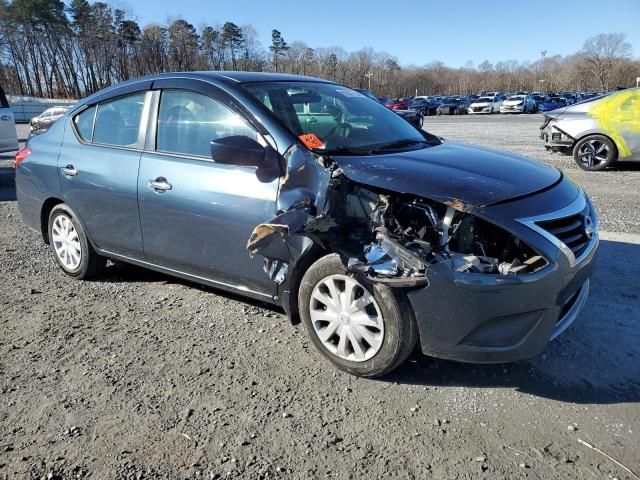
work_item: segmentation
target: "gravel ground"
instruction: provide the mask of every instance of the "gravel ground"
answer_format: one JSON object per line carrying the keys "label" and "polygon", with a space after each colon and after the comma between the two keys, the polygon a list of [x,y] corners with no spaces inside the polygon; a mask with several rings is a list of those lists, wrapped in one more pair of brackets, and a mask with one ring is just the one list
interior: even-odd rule
{"label": "gravel ground", "polygon": [[473,366],[428,358],[416,353],[388,379],[364,380],[338,372],[325,363],[299,327],[292,327],[280,310],[156,273],[111,267],[96,281],[80,282],[69,279],[57,267],[38,235],[21,224],[12,188],[0,188],[0,280],[0,479],[153,478],[488,478],[634,478],[627,471],[577,440],[587,441],[636,472],[640,472],[640,328],[640,297],[634,280],[640,276],[639,207],[639,170],[630,170],[591,174],[579,172],[568,157],[546,154],[536,136],[539,117],[427,118],[427,129],[446,137],[513,150],[562,167],[584,186],[597,203],[607,231],[601,249],[599,268],[592,282],[592,293],[581,318],[540,357],[527,362],[495,366]]}

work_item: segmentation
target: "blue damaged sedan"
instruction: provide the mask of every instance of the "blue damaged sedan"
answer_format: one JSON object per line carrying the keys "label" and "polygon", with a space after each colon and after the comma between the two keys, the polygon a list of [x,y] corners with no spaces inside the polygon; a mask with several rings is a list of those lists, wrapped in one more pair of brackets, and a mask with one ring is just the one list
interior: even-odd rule
{"label": "blue damaged sedan", "polygon": [[444,140],[415,127],[375,101],[345,86],[314,78],[278,74],[235,72],[190,72],[143,77],[110,87],[79,102],[45,133],[31,139],[15,158],[17,198],[24,222],[41,234],[63,272],[79,280],[99,276],[108,259],[126,262],[281,306],[293,323],[302,322],[318,351],[338,368],[365,377],[383,376],[401,364],[419,343],[424,354],[466,362],[509,362],[536,356],[574,321],[586,301],[598,243],[598,218],[589,197],[562,172],[517,155]]}

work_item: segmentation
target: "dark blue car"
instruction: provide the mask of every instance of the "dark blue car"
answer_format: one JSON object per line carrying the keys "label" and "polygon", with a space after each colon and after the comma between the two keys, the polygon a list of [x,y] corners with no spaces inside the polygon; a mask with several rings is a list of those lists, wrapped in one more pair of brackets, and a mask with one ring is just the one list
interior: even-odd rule
{"label": "dark blue car", "polygon": [[509,362],[537,355],[576,318],[586,299],[598,238],[598,217],[584,192],[557,170],[520,156],[443,140],[414,127],[375,100],[342,85],[306,77],[261,73],[199,72],[157,75],[129,81],[99,92],[82,101],[16,155],[17,200],[25,223],[41,234],[64,273],[78,279],[99,276],[108,259],[134,264],[281,306],[294,323],[301,320],[319,351],[339,368],[364,377],[383,375],[402,363],[418,343],[426,354],[469,362]]}
{"label": "dark blue car", "polygon": [[539,112],[546,112],[567,106],[567,100],[563,97],[550,97],[538,105]]}

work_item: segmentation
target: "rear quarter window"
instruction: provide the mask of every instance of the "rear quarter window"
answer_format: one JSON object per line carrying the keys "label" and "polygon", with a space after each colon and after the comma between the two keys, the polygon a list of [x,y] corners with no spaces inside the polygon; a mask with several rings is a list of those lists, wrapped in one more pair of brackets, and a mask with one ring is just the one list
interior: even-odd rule
{"label": "rear quarter window", "polygon": [[87,142],[91,142],[92,140],[93,129],[96,106],[94,106],[82,111],[73,118],[73,122],[77,132],[81,139]]}

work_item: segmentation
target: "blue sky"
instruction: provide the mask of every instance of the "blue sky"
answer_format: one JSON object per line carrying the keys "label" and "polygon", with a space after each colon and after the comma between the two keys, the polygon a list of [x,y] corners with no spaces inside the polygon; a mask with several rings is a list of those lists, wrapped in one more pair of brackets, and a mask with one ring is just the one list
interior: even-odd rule
{"label": "blue sky", "polygon": [[471,60],[476,66],[486,59],[492,62],[513,59],[522,61],[539,59],[541,50],[548,50],[547,55],[574,53],[579,50],[587,37],[595,34],[620,32],[625,33],[633,48],[633,57],[640,57],[640,0],[543,0],[527,2],[502,0],[481,2],[464,0],[441,2],[396,0],[392,2],[376,0],[361,2],[350,0],[303,1],[299,0],[171,0],[114,0],[113,4],[133,13],[142,26],[152,22],[166,23],[168,18],[183,18],[196,26],[232,21],[240,25],[251,24],[258,32],[263,46],[269,46],[272,27],[280,30],[286,41],[302,40],[312,47],[340,46],[351,52],[366,45],[395,55],[402,65],[420,65],[439,60],[450,66],[458,67]]}

